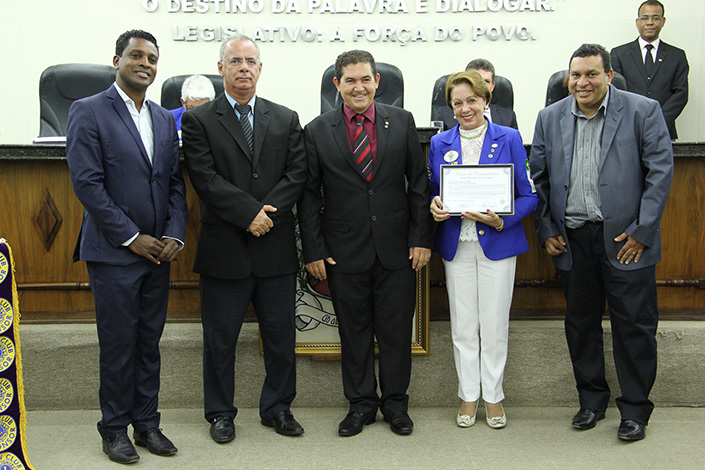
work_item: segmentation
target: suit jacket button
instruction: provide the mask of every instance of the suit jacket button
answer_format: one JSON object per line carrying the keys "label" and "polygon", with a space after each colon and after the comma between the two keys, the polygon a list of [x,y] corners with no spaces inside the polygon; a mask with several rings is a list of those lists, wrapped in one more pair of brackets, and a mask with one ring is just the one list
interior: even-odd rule
{"label": "suit jacket button", "polygon": [[257,179],[258,178],[258,174],[256,173],[254,173],[253,176],[254,179]]}
{"label": "suit jacket button", "polygon": [[368,192],[369,195],[373,195],[374,192],[371,188]]}
{"label": "suit jacket button", "polygon": [[481,230],[477,233],[482,236],[485,233],[484,230]]}
{"label": "suit jacket button", "polygon": [[377,219],[377,217],[373,215],[372,218],[371,216],[372,221],[376,221]]}

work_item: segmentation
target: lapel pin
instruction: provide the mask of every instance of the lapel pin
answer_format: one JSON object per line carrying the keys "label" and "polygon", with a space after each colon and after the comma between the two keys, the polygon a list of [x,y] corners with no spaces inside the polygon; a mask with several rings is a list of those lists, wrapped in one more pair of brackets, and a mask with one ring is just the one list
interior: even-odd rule
{"label": "lapel pin", "polygon": [[450,150],[444,154],[443,158],[446,162],[451,163],[457,161],[459,154],[458,152],[454,150]]}
{"label": "lapel pin", "polygon": [[385,121],[385,126],[384,126],[386,130],[389,126],[389,125],[388,121]]}
{"label": "lapel pin", "polygon": [[499,147],[498,146],[498,144],[496,143],[494,143],[490,146],[493,148]]}

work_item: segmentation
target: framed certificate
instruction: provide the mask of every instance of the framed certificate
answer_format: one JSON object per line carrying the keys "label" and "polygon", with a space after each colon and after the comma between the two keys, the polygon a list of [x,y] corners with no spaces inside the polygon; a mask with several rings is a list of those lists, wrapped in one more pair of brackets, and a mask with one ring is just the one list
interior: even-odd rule
{"label": "framed certificate", "polygon": [[487,213],[489,208],[499,216],[509,216],[514,215],[514,164],[460,165],[440,165],[440,195],[445,210],[449,211],[451,216],[458,216],[465,212]]}

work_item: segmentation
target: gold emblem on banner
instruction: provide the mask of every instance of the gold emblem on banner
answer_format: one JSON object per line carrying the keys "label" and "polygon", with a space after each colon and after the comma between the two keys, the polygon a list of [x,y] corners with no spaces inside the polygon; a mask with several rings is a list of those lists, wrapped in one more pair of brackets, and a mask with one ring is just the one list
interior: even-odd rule
{"label": "gold emblem on banner", "polygon": [[7,259],[2,252],[1,254],[0,252],[0,285],[6,278],[10,267]]}

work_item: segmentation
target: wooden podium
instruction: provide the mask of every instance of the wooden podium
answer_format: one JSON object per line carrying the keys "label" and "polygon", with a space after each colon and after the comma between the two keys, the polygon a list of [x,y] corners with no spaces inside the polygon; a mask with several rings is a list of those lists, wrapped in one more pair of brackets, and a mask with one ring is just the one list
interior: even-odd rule
{"label": "wooden podium", "polygon": [[[63,145],[0,145],[0,202],[3,212],[0,222],[0,237],[6,238],[13,247],[17,268],[16,274],[24,322],[63,322],[94,321],[93,303],[84,262],[72,263],[72,256],[82,217],[83,208],[73,193]],[[705,320],[705,195],[705,143],[675,143],[675,169],[673,185],[661,226],[662,234],[663,258],[656,268],[661,319]],[[523,220],[531,250],[518,258],[511,319],[544,319],[561,317],[565,305],[557,271],[548,256],[539,248],[531,218]],[[192,270],[199,225],[198,199],[189,181],[185,171],[189,215],[185,247],[171,267],[171,289],[168,316],[169,321],[200,321],[198,277]],[[430,320],[448,319],[448,306],[442,262],[435,254],[430,265]],[[419,137],[426,150],[435,129],[419,128]]]}

